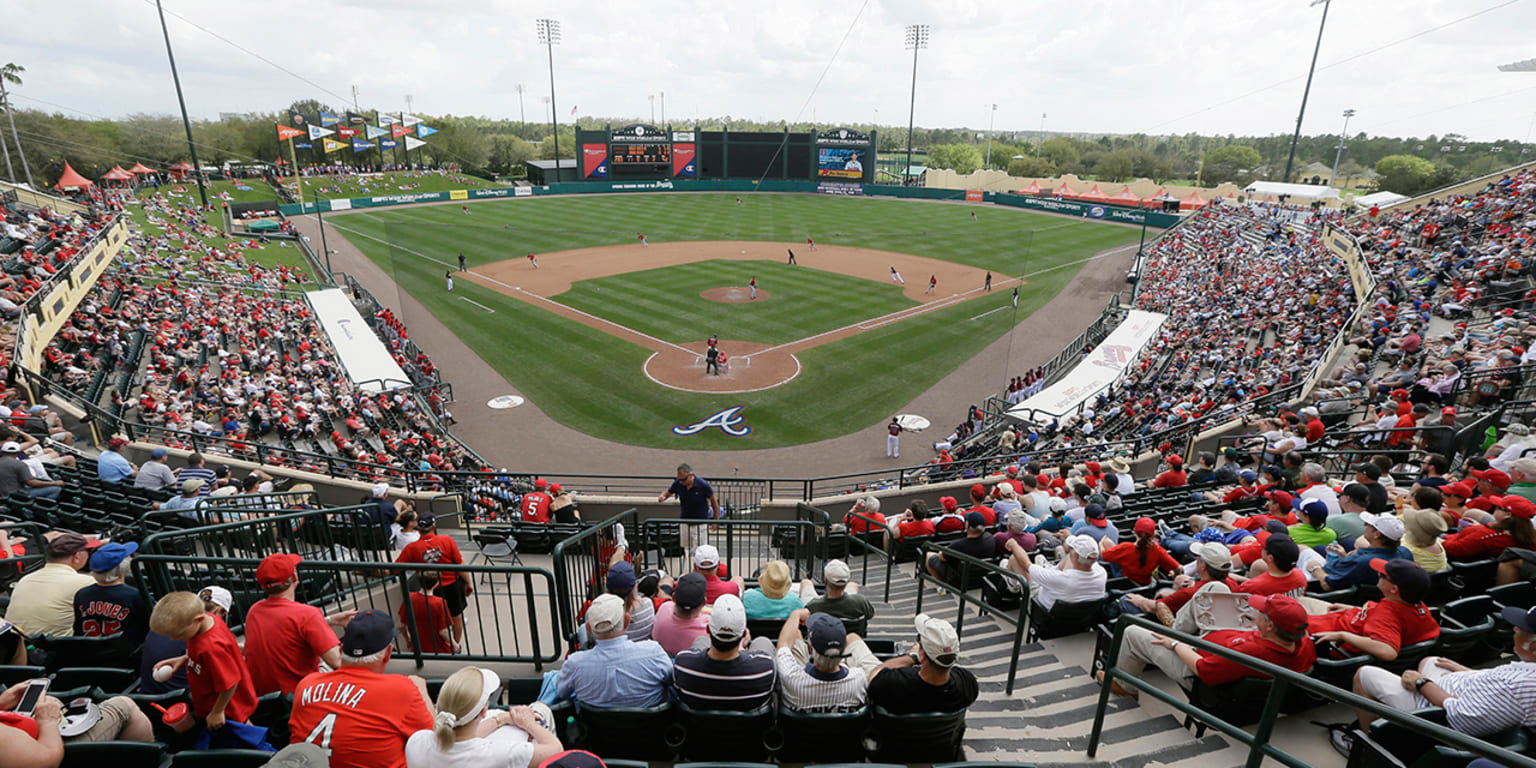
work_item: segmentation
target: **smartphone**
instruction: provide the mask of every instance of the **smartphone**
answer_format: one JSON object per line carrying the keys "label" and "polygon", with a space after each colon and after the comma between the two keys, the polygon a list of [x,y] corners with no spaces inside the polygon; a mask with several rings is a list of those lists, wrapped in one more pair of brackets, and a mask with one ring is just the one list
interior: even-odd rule
{"label": "smartphone", "polygon": [[12,622],[8,621],[3,618],[0,618],[0,635],[3,635],[7,632],[14,630],[17,626]]}
{"label": "smartphone", "polygon": [[23,692],[21,700],[13,712],[31,717],[42,698],[47,693],[50,683],[49,679],[34,679],[29,682],[27,687]]}

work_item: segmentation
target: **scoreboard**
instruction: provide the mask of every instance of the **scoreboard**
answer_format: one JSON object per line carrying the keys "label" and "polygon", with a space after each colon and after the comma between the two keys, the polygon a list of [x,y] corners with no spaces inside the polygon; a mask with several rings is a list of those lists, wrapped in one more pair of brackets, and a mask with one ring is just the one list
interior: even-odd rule
{"label": "scoreboard", "polygon": [[612,144],[611,149],[611,161],[616,166],[634,166],[639,165],[666,166],[670,167],[672,160],[670,143],[662,142],[658,143],[624,144]]}

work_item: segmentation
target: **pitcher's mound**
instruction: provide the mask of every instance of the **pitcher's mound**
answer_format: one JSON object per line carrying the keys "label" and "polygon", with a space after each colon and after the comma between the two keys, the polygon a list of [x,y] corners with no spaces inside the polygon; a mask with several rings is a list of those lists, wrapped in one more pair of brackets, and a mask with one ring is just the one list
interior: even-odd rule
{"label": "pitcher's mound", "polygon": [[[749,287],[743,286],[727,286],[705,290],[700,294],[703,299],[722,303],[740,303],[752,301]],[[769,292],[759,289],[757,293],[757,300],[765,299],[770,296]]]}
{"label": "pitcher's mound", "polygon": [[764,352],[766,344],[727,340],[721,340],[718,347],[727,355],[728,361],[719,374],[707,373],[705,363],[706,342],[690,342],[682,345],[682,349],[670,347],[651,355],[644,364],[644,372],[654,382],[673,389],[699,393],[742,393],[769,389],[789,382],[799,375],[801,368],[799,360],[791,353],[778,350]]}

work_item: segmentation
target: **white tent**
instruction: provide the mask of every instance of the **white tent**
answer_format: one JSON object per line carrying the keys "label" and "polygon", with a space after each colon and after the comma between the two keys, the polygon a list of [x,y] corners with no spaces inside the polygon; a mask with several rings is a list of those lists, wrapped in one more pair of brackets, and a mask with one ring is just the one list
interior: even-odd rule
{"label": "white tent", "polygon": [[1377,206],[1385,208],[1410,199],[1408,196],[1389,191],[1383,191],[1357,197],[1350,202],[1355,205],[1365,207]]}
{"label": "white tent", "polygon": [[1261,196],[1265,195],[1286,196],[1293,198],[1312,199],[1335,199],[1339,197],[1338,190],[1330,186],[1297,184],[1263,181],[1256,181],[1245,187],[1244,192],[1253,195]]}

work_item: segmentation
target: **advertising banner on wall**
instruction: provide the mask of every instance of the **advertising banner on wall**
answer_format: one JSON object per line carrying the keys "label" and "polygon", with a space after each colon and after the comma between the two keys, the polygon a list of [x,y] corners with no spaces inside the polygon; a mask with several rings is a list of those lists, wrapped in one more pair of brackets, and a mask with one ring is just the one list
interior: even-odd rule
{"label": "advertising banner on wall", "polygon": [[327,336],[336,350],[340,363],[350,379],[365,391],[375,393],[412,386],[405,374],[386,348],[359,314],[346,293],[339,289],[327,289],[304,294]]}
{"label": "advertising banner on wall", "polygon": [[591,179],[608,179],[607,146],[599,143],[582,144],[582,163],[583,177]]}
{"label": "advertising banner on wall", "polygon": [[1168,316],[1161,313],[1131,310],[1123,321],[1095,348],[1064,377],[1041,392],[1013,407],[1006,413],[1009,417],[1032,423],[1044,424],[1078,412],[1102,391],[1118,382],[1126,370],[1154,338]]}
{"label": "advertising banner on wall", "polygon": [[673,176],[680,178],[691,178],[697,176],[696,157],[696,144],[690,143],[681,144],[675,143],[672,147]]}

